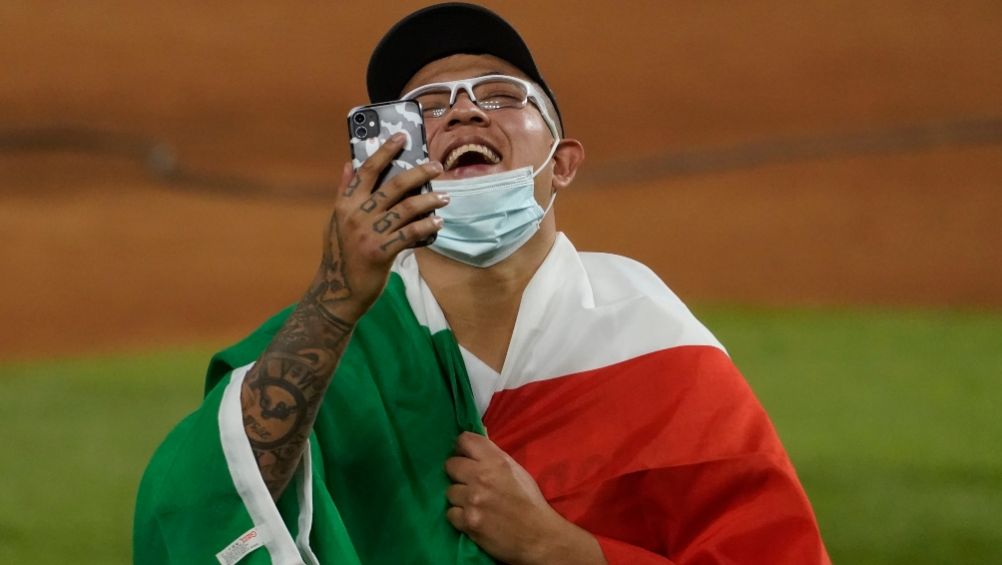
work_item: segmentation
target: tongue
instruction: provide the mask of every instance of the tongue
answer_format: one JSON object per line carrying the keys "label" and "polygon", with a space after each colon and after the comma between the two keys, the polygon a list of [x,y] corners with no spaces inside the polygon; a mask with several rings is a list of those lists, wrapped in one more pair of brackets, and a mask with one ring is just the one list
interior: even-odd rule
{"label": "tongue", "polygon": [[458,165],[446,172],[444,176],[447,178],[462,178],[485,175],[491,172],[493,165],[482,163],[478,164]]}

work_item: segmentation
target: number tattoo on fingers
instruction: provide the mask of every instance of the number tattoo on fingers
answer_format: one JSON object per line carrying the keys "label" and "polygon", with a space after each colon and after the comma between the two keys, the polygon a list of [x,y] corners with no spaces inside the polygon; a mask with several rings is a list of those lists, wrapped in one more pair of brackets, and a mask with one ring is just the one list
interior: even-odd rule
{"label": "number tattoo on fingers", "polygon": [[345,193],[346,196],[351,196],[360,184],[361,179],[356,170],[352,177],[352,178],[346,188]]}
{"label": "number tattoo on fingers", "polygon": [[374,210],[378,204],[378,199],[386,199],[387,195],[378,189],[377,191],[373,192],[372,194],[361,206],[362,211],[366,212],[370,212]]}
{"label": "number tattoo on fingers", "polygon": [[392,221],[401,217],[394,212],[388,211],[382,218],[373,224],[373,230],[377,233],[385,233],[392,225]]}
{"label": "number tattoo on fingers", "polygon": [[386,252],[391,245],[397,242],[406,240],[403,230],[399,230],[394,238],[387,241],[381,245],[380,244],[380,249],[385,252]]}

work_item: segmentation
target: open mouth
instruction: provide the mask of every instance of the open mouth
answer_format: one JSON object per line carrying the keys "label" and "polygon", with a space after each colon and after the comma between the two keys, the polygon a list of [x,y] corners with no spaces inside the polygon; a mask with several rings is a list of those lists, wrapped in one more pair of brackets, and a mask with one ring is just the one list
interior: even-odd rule
{"label": "open mouth", "polygon": [[443,162],[443,167],[446,172],[457,173],[457,176],[463,176],[463,173],[474,173],[481,172],[501,162],[501,158],[495,150],[483,144],[475,143],[466,143],[451,150]]}

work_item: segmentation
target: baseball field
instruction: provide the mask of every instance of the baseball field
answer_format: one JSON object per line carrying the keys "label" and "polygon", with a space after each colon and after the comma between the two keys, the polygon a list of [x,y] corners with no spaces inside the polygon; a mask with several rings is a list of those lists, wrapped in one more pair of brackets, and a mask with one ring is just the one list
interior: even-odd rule
{"label": "baseball field", "polygon": [[[520,28],[557,96],[569,135],[582,139],[589,156],[576,184],[556,198],[557,221],[580,249],[627,254],[653,267],[719,337],[769,410],[812,501],[833,560],[842,563],[1002,563],[1002,418],[1002,138],[1002,3],[970,0],[945,4],[912,0],[821,2],[764,1],[751,3],[684,2],[487,2]],[[363,78],[368,52],[388,25],[419,3],[177,2],[13,2],[0,4],[0,207],[0,381],[1,409],[0,563],[128,563],[132,507],[141,470],[165,432],[198,403],[205,364],[212,351],[238,338],[302,293],[316,263],[335,172],[346,157],[345,112],[365,100]]]}

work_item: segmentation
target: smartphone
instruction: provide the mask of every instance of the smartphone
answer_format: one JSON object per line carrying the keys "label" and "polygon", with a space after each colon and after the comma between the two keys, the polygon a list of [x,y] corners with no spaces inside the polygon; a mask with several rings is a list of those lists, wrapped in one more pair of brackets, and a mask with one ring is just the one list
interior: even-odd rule
{"label": "smartphone", "polygon": [[[402,132],[406,135],[406,141],[401,152],[381,174],[374,186],[374,191],[385,182],[399,174],[429,161],[425,129],[421,108],[417,101],[407,100],[360,106],[351,109],[348,115],[348,123],[352,164],[356,170],[370,157],[395,133]],[[430,183],[426,183],[406,193],[406,197],[432,191]],[[434,242],[434,233],[429,239],[418,243],[418,247]]]}

